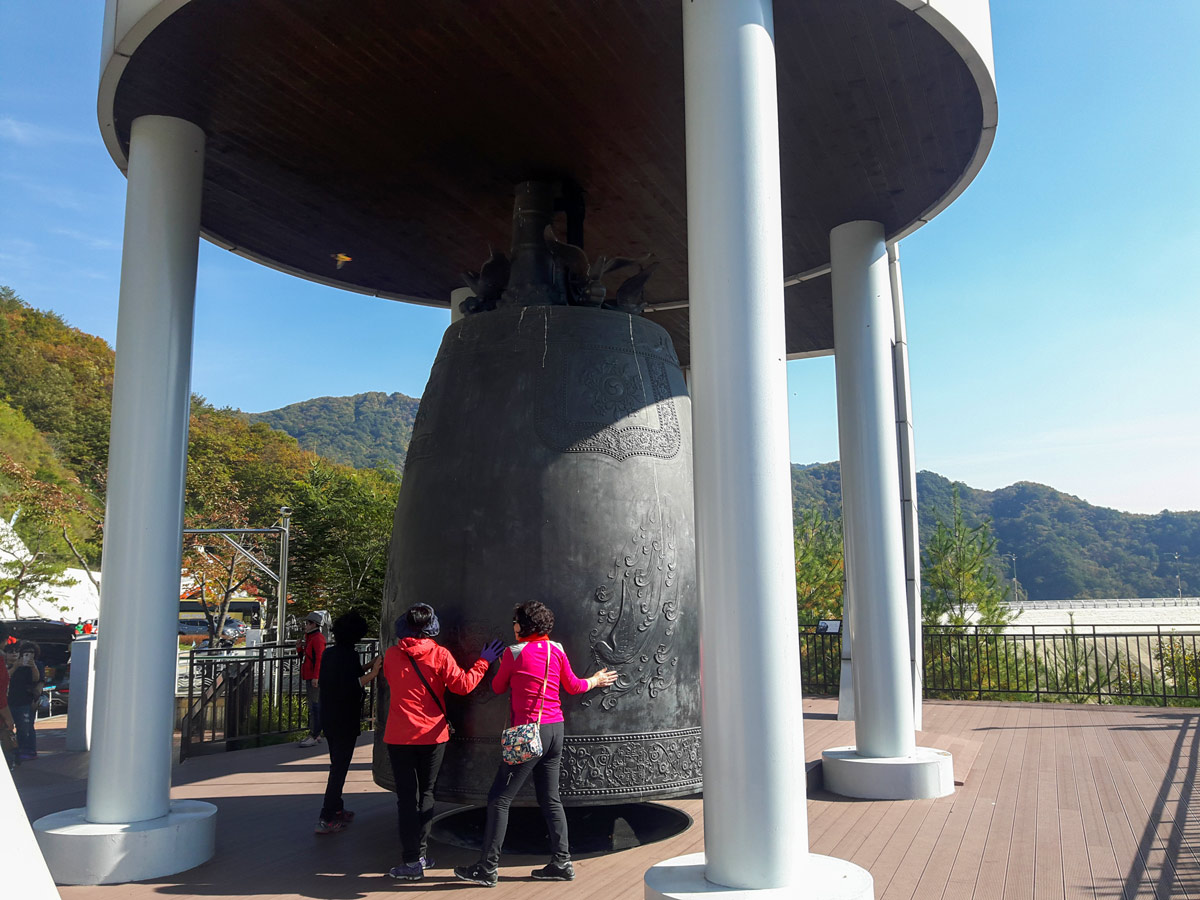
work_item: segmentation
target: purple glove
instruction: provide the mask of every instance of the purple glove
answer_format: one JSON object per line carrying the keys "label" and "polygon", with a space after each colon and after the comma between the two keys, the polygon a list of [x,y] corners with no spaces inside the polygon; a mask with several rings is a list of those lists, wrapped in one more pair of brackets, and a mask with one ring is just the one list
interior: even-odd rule
{"label": "purple glove", "polygon": [[500,640],[493,640],[484,646],[480,653],[480,658],[486,660],[489,664],[497,660],[503,653],[505,646]]}

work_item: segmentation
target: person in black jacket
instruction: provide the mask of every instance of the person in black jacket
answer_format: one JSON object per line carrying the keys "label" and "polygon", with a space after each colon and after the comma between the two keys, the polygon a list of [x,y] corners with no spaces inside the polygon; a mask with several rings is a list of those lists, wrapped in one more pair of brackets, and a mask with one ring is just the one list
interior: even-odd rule
{"label": "person in black jacket", "polygon": [[41,670],[35,661],[40,652],[38,645],[31,641],[21,641],[16,647],[15,654],[11,652],[11,645],[6,647],[9,681],[7,696],[8,706],[16,725],[16,734],[20,760],[31,760],[37,758],[35,720],[44,682]]}
{"label": "person in black jacket", "polygon": [[344,808],[342,793],[360,729],[364,686],[378,675],[383,660],[377,656],[367,667],[361,664],[356,647],[366,634],[369,627],[360,614],[352,612],[338,618],[331,626],[335,644],[325,650],[320,662],[319,683],[321,719],[330,758],[330,770],[316,834],[328,834],[343,830],[353,821],[354,814]]}

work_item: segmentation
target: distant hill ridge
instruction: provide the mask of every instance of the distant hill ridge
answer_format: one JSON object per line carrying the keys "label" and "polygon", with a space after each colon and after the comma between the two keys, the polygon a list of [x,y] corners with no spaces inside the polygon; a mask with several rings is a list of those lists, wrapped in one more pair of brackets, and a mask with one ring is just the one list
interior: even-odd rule
{"label": "distant hill ridge", "polygon": [[[959,483],[961,503],[969,526],[990,517],[998,543],[998,554],[1016,554],[1018,581],[1031,600],[1055,600],[1082,597],[1160,597],[1176,595],[1175,552],[1180,552],[1180,580],[1185,596],[1200,589],[1200,512],[1164,512],[1154,515],[1139,515],[1095,506],[1049,487],[1027,481],[993,491],[981,490]],[[249,416],[292,434],[302,447],[357,467],[402,468],[419,400],[403,395],[374,392],[346,397],[324,397]],[[792,466],[793,511],[797,512],[817,505],[827,517],[841,516],[840,466],[835,462]],[[938,518],[950,521],[953,482],[935,473],[922,471],[917,475],[919,524],[922,543],[930,536]],[[1012,561],[1000,559],[996,564],[1006,578],[1011,578]]]}
{"label": "distant hill ridge", "polygon": [[303,448],[357,468],[380,468],[402,470],[419,401],[401,393],[367,392],[345,397],[322,397],[296,403],[275,410],[245,414],[251,422],[261,422],[292,435]]}
{"label": "distant hill ridge", "polygon": [[[1200,512],[1162,512],[1151,515],[1133,514],[1094,505],[1044,485],[1031,482],[1020,482],[993,491],[979,490],[958,482],[964,518],[970,527],[990,517],[998,554],[1015,554],[1019,582],[1031,600],[1120,597],[1169,597],[1177,595],[1175,552],[1179,552],[1179,583],[1184,596],[1195,595],[1200,587]],[[793,504],[795,512],[817,505],[828,516],[840,516],[840,466],[834,462],[792,466]],[[951,521],[953,481],[932,472],[922,471],[917,474],[918,519],[922,547],[935,528],[936,520]],[[1007,578],[1013,577],[1011,560],[998,560],[998,571]]]}
{"label": "distant hill ridge", "polygon": [[[1175,552],[1179,552],[1179,582],[1185,597],[1200,594],[1200,512],[1169,512],[1143,516],[1097,507],[1043,485],[1021,482],[991,492],[959,485],[964,514],[970,525],[990,516],[1001,554],[1017,554],[1017,578],[1032,600],[1117,597],[1169,597],[1177,595]],[[108,444],[109,404],[113,373],[113,352],[104,341],[73,328],[53,313],[34,310],[7,287],[0,286],[0,452],[44,481],[59,485],[99,518]],[[357,468],[402,469],[419,400],[399,393],[370,392],[347,397],[322,397],[254,415],[210,410],[196,422],[215,421],[216,437],[207,443],[217,448],[241,432],[217,421],[223,416],[235,423],[237,415],[292,435],[301,447]],[[798,511],[817,506],[830,516],[840,515],[840,472],[837,462],[792,466],[793,507]],[[921,538],[927,538],[937,517],[949,520],[953,482],[930,471],[917,474]],[[1011,577],[1011,562],[998,560],[1006,577]],[[86,553],[98,559],[99,543]]]}

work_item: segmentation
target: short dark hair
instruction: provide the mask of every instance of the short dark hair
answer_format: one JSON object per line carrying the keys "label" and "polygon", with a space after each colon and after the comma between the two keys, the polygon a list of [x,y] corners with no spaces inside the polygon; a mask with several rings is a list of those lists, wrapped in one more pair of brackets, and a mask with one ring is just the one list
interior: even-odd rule
{"label": "short dark hair", "polygon": [[368,626],[364,618],[355,610],[338,617],[332,624],[331,630],[336,643],[353,645],[361,641],[367,633]]}
{"label": "short dark hair", "polygon": [[536,634],[548,635],[553,630],[555,619],[551,610],[539,601],[529,601],[514,607],[514,621],[518,624],[520,637],[526,637]]}
{"label": "short dark hair", "polygon": [[29,640],[23,640],[18,643],[17,648],[17,654],[23,654],[31,651],[35,656],[35,657],[40,656],[40,646],[33,641]]}
{"label": "short dark hair", "polygon": [[430,624],[434,617],[434,611],[432,607],[427,604],[421,603],[414,605],[407,610],[405,618],[409,626],[415,633],[419,634],[425,630]]}

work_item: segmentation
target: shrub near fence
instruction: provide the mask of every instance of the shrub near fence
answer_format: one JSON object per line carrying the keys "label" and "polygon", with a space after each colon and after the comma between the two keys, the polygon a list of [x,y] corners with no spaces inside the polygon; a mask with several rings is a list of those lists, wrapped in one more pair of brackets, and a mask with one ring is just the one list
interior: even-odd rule
{"label": "shrub near fence", "polygon": [[[1037,626],[926,626],[923,630],[923,664],[924,696],[931,699],[969,699],[1181,706],[1200,706],[1200,635],[1138,630],[1136,626],[1112,626],[1107,630]],[[837,694],[840,683],[841,635],[819,634],[812,628],[802,628],[800,638],[803,689],[806,694]]]}

